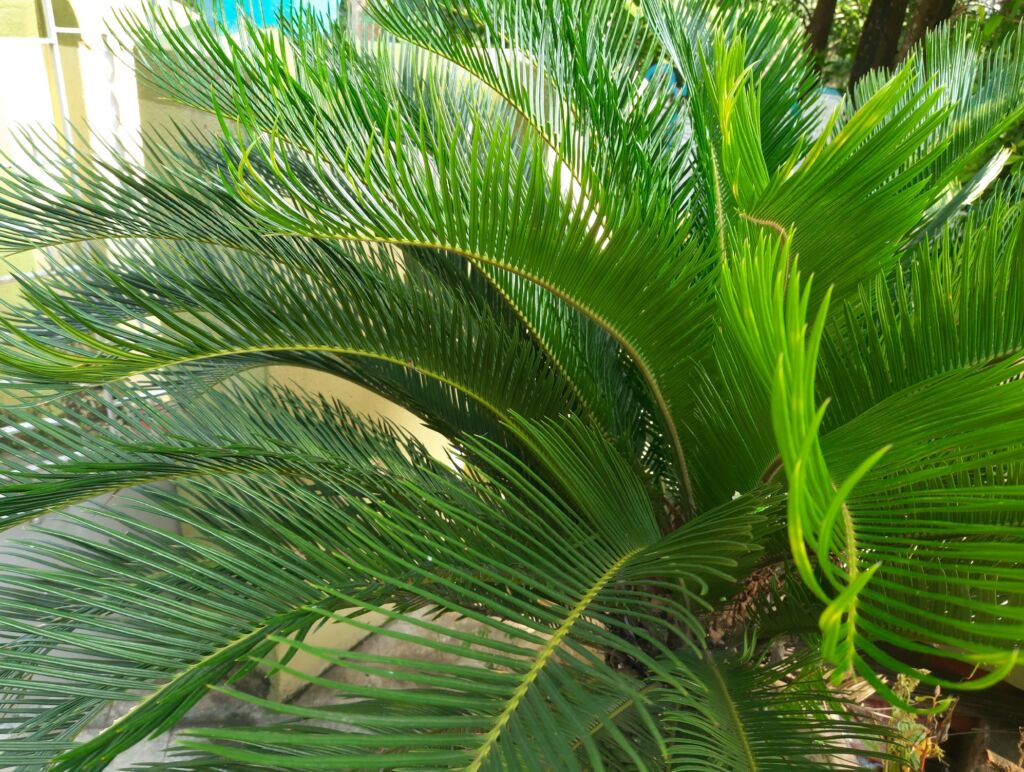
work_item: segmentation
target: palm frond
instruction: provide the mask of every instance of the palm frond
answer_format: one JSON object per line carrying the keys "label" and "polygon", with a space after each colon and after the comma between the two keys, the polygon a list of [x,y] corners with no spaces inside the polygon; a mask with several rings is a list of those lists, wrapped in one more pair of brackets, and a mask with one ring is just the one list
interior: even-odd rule
{"label": "palm frond", "polygon": [[919,151],[941,124],[945,110],[934,93],[915,84],[912,72],[907,65],[865,102],[834,136],[827,130],[807,152],[776,173],[760,197],[743,206],[748,224],[786,234],[795,253],[800,255],[805,270],[815,273],[819,293],[832,286],[836,297],[847,297],[858,284],[885,268],[894,266],[897,247],[920,221],[936,193],[919,181],[920,170],[943,147],[940,139],[930,154],[918,159]]}
{"label": "palm frond", "polygon": [[[978,31],[979,22],[969,16],[956,23],[940,25],[929,32],[910,53],[905,66],[913,71],[919,87],[937,95],[946,115],[928,141],[921,145],[918,156],[926,157],[939,147],[939,153],[931,158],[920,174],[931,178],[931,184],[939,189],[951,183],[988,151],[1001,134],[1019,120],[1024,111],[1018,96],[1024,86],[1024,39],[1019,29],[995,46],[987,47]],[[883,71],[870,73],[859,81],[852,101],[858,104],[867,100],[885,84],[888,74]]]}
{"label": "palm frond", "polygon": [[448,26],[452,34],[438,37],[437,32],[451,12],[450,4],[433,0],[400,0],[396,2],[374,2],[367,8],[376,21],[398,38],[454,63],[476,78],[525,119],[531,131],[552,149],[587,195],[600,190],[630,196],[640,183],[651,195],[635,206],[650,207],[652,215],[663,206],[679,205],[678,174],[685,160],[686,148],[679,143],[677,119],[663,107],[673,90],[670,80],[646,77],[646,69],[659,54],[642,18],[618,0],[555,3],[550,0],[517,0],[513,3],[477,0],[464,4],[463,12],[474,24]]}
{"label": "palm frond", "polygon": [[[510,407],[530,415],[547,409],[553,415],[572,406],[571,397],[553,371],[545,376],[542,356],[521,333],[503,323],[483,305],[421,275],[416,283],[406,280],[387,252],[328,262],[311,255],[276,264],[242,251],[231,255],[194,248],[183,252],[156,252],[149,263],[134,258],[130,273],[146,280],[138,287],[119,275],[118,259],[98,255],[78,262],[70,276],[97,305],[97,313],[65,299],[68,283],[54,287],[30,282],[23,286],[28,309],[12,306],[7,310],[0,370],[10,382],[31,392],[55,393],[89,384],[108,384],[191,363],[280,352],[309,352],[376,359],[414,370],[457,389],[499,419]],[[117,327],[111,325],[105,307],[120,306],[125,312]]]}
{"label": "palm frond", "polygon": [[[279,731],[216,729],[196,730],[183,746],[247,768],[319,768],[385,765],[396,768],[449,765],[470,769],[550,766],[571,769],[587,768],[580,761],[601,765],[597,739],[583,718],[594,715],[618,750],[640,769],[649,762],[636,752],[636,742],[617,728],[615,707],[628,702],[643,715],[650,711],[641,682],[594,656],[592,647],[611,648],[643,670],[663,673],[663,667],[645,651],[645,623],[664,624],[656,610],[672,601],[632,589],[635,582],[649,583],[685,577],[687,592],[719,558],[741,513],[749,524],[750,502],[710,517],[726,529],[699,548],[699,528],[683,528],[689,534],[668,537],[593,567],[602,573],[583,576],[579,588],[534,587],[521,597],[521,580],[513,585],[495,575],[504,542],[487,535],[480,546],[495,556],[483,571],[474,562],[471,603],[437,599],[437,595],[416,581],[403,588],[414,598],[435,604],[428,618],[411,617],[371,606],[404,624],[376,633],[402,643],[410,653],[387,655],[335,650],[282,639],[278,641],[342,669],[410,684],[413,689],[360,686],[342,678],[312,678],[286,666],[286,672],[333,691],[344,704],[308,710],[234,694],[287,717],[331,723],[331,733],[304,722],[282,726]],[[591,561],[601,561],[607,525],[615,526],[615,540],[630,543],[642,532],[655,539],[649,515],[623,530],[617,521],[593,522],[585,546]],[[515,526],[516,555],[523,560],[522,543],[534,547],[520,571],[555,576],[554,558],[579,560],[524,540],[525,534]],[[436,571],[455,571],[454,555],[429,532],[422,546]],[[502,608],[487,600],[485,608],[500,611],[500,618],[481,616],[476,605],[500,587]],[[661,740],[650,715],[639,721],[640,737],[657,745]],[[477,623],[463,630],[440,624],[442,613],[462,615]],[[628,626],[611,622],[610,612],[627,605],[631,611]],[[539,592],[543,612],[515,613],[524,598],[535,604]],[[461,571],[451,577],[462,580],[447,592],[461,598],[468,577]],[[438,664],[436,651],[457,655],[456,665]],[[409,704],[417,705],[415,714],[400,718]],[[333,622],[350,623],[344,616],[333,614]]]}
{"label": "palm frond", "polygon": [[[702,182],[693,188],[695,197],[687,205],[699,207],[708,232],[718,242],[726,237],[725,220],[731,217],[723,198],[729,195],[721,167],[728,152],[726,147],[737,133],[728,125],[735,116],[736,89],[758,84],[749,129],[757,151],[741,159],[746,165],[743,175],[734,176],[732,183],[755,179],[759,170],[767,176],[804,147],[814,118],[811,103],[813,81],[800,25],[795,16],[780,8],[767,9],[746,2],[646,2],[643,8],[670,62],[680,72],[687,95],[685,115],[692,138],[692,171]],[[735,60],[728,64],[722,57],[722,44],[727,39]]]}
{"label": "palm frond", "polygon": [[[710,307],[707,252],[675,209],[654,195],[622,197],[594,182],[574,190],[571,170],[549,160],[550,144],[518,130],[518,115],[477,81],[461,80],[450,66],[419,49],[384,42],[372,49],[355,50],[311,22],[293,25],[286,45],[278,36],[254,31],[259,43],[243,50],[232,48],[223,66],[250,74],[267,73],[258,106],[238,99],[217,108],[239,123],[238,135],[229,134],[240,156],[234,185],[238,196],[281,232],[333,238],[390,242],[449,250],[482,265],[518,274],[558,295],[613,337],[634,360],[655,395],[664,429],[671,437],[678,432],[666,389],[682,381],[678,373],[688,362],[679,345],[697,353],[705,340],[702,323]],[[226,56],[215,32],[168,31],[175,48],[206,63]],[[281,47],[289,45],[308,58],[301,80],[289,74]],[[622,142],[638,143],[647,133],[623,135]],[[189,69],[200,73],[205,66],[189,59]],[[527,36],[525,27],[508,30]],[[501,216],[479,217],[485,210]],[[599,24],[592,34],[606,34]]]}
{"label": "palm frond", "polygon": [[[159,495],[147,508],[191,525],[201,538],[180,538],[124,516],[72,517],[81,536],[50,531],[13,549],[41,567],[6,569],[3,620],[8,640],[0,657],[11,676],[4,697],[15,731],[3,750],[17,755],[19,740],[64,742],[107,699],[143,699],[115,727],[62,755],[55,768],[76,769],[106,761],[136,740],[166,727],[203,693],[207,685],[248,664],[239,659],[282,643],[300,649],[308,644],[273,636],[328,619],[359,627],[367,610],[413,624],[415,633],[382,630],[437,652],[453,648],[432,633],[447,631],[459,641],[454,650],[477,664],[454,666],[439,680],[437,659],[367,658],[357,652],[320,652],[332,661],[363,672],[396,673],[428,689],[414,694],[400,687],[358,693],[380,705],[422,704],[434,715],[417,731],[390,732],[366,745],[373,721],[346,714],[343,721],[359,730],[331,733],[334,764],[384,763],[372,748],[382,746],[398,764],[440,763],[569,758],[572,737],[558,737],[575,703],[607,695],[630,696],[643,684],[605,663],[596,650],[613,650],[646,670],[660,671],[659,658],[668,655],[655,631],[671,631],[682,642],[701,628],[684,603],[701,604],[709,583],[726,576],[750,550],[758,502],[740,501],[663,537],[641,483],[599,434],[576,421],[536,425],[519,421],[515,429],[544,452],[576,500],[570,505],[513,456],[491,444],[470,443],[487,481],[467,478],[421,461],[405,474],[353,474],[321,464],[316,490],[289,479],[226,477],[215,483],[192,483],[199,498]],[[256,750],[236,749],[245,737],[217,736],[236,742],[211,749],[243,762],[249,753],[273,766],[277,754],[310,756],[303,729],[280,738],[270,729]],[[481,631],[460,632],[432,620],[443,611],[477,621]],[[536,711],[554,709],[558,722],[536,722]],[[401,465],[402,452],[392,449],[387,463]],[[548,727],[540,744],[523,739]],[[430,607],[427,617],[408,616],[408,610]],[[82,666],[62,668],[71,653]],[[180,614],[194,615],[194,625],[181,624]],[[617,614],[627,607],[632,621],[623,623]],[[581,495],[592,484],[597,495]]]}
{"label": "palm frond", "polygon": [[[135,295],[141,295],[170,313],[183,314],[196,313],[195,300],[209,291],[204,277],[164,276],[158,266],[167,247],[128,240],[104,251],[93,245],[61,249],[48,265],[44,295],[37,307],[23,302],[17,308],[20,330],[43,342],[61,344],[66,337],[64,328],[55,328],[45,307],[50,297],[59,295],[63,308],[72,309],[63,319],[81,331],[86,328],[74,321],[84,315],[96,323],[118,326],[149,315]],[[145,379],[160,389],[172,384],[178,392],[209,388],[252,369],[278,365],[291,365],[327,373],[364,386],[408,409],[428,425],[448,437],[462,433],[500,435],[502,430],[495,412],[457,387],[408,365],[380,359],[345,356],[322,350],[301,348],[262,351],[216,359],[206,359],[147,373]],[[287,263],[316,283],[321,261],[344,273],[353,256],[344,250],[330,250],[329,245],[306,243],[302,250],[278,249],[268,252],[268,260]],[[384,253],[375,257],[395,264],[409,283],[424,283],[413,276],[429,257],[425,255],[393,255]],[[511,338],[523,337],[518,321],[503,313],[505,301],[499,301],[492,318],[495,324],[507,324],[506,332]],[[234,250],[191,246],[202,251],[228,270],[238,257]],[[481,296],[477,285],[455,282],[455,287],[481,305],[489,306],[487,295]],[[427,276],[427,286],[453,282],[452,276],[435,277]],[[132,383],[141,387],[141,376],[133,376]],[[430,255],[430,262],[442,256]],[[365,252],[356,259],[366,260]]]}
{"label": "palm frond", "polygon": [[[24,154],[37,160],[41,168],[23,169],[11,163],[0,180],[0,204],[7,215],[0,225],[0,254],[9,254],[36,248],[102,240],[143,239],[218,245],[269,257],[298,248],[297,239],[271,235],[265,225],[232,197],[221,182],[223,163],[209,164],[209,154],[202,152],[211,142],[194,131],[179,131],[161,137],[158,133],[146,148],[148,163],[145,167],[124,158],[122,153],[96,139],[97,147],[66,154],[57,140],[42,132],[30,131],[15,136]],[[331,243],[321,246],[330,252]]]}
{"label": "palm frond", "polygon": [[7,529],[24,521],[108,493],[153,482],[225,475],[287,476],[316,479],[332,470],[351,475],[401,474],[412,465],[427,464],[422,447],[388,425],[359,422],[334,399],[302,397],[282,387],[249,384],[224,387],[193,399],[174,403],[125,390],[111,399],[88,397],[65,403],[66,416],[13,413],[20,431],[7,437],[5,479],[0,487],[0,528]]}
{"label": "palm frond", "polygon": [[653,698],[662,704],[664,721],[669,733],[669,758],[673,769],[786,771],[793,770],[861,769],[856,755],[884,757],[885,742],[897,741],[882,728],[855,717],[847,704],[827,687],[821,674],[807,656],[795,656],[782,664],[768,665],[709,653],[699,661],[687,661],[690,690],[682,695],[671,690],[660,691]]}
{"label": "palm frond", "polygon": [[830,319],[823,337],[818,379],[821,394],[833,400],[824,422],[827,429],[843,424],[888,397],[934,377],[966,368],[978,368],[1012,358],[1023,346],[1020,274],[1024,260],[1023,210],[1017,181],[1012,180],[999,186],[984,204],[980,204],[955,228],[948,228],[938,239],[925,241],[914,252],[910,264],[893,278],[881,276],[862,287],[857,296]]}
{"label": "palm frond", "polygon": [[[269,634],[307,629],[316,619],[304,606],[322,596],[309,583],[312,569],[288,550],[250,533],[199,540],[177,536],[106,510],[64,520],[84,536],[37,529],[35,537],[5,548],[4,598],[0,606],[4,644],[0,662],[5,739],[0,740],[0,758],[6,766],[37,769],[73,745],[74,737],[103,705],[115,700],[141,701],[87,756],[93,765],[109,763],[119,752],[172,724],[207,691],[208,685],[251,669],[246,656],[270,650]],[[171,510],[150,510],[189,523],[180,505]],[[348,582],[351,578],[333,571],[334,583]],[[268,566],[273,566],[273,582],[268,581]]]}
{"label": "palm frond", "polygon": [[[825,656],[843,672],[852,668],[890,698],[897,698],[878,678],[869,660],[909,673],[914,655],[936,650],[986,671],[974,680],[954,685],[933,675],[920,676],[929,683],[978,689],[1000,678],[1014,666],[1023,629],[1019,611],[1021,584],[1014,558],[1022,534],[1014,475],[1001,471],[1000,464],[1018,453],[1016,366],[1006,363],[967,373],[952,373],[897,393],[840,428],[823,435],[820,429],[825,409],[815,404],[815,362],[826,316],[821,312],[810,331],[804,331],[809,295],[793,277],[774,335],[783,335],[773,391],[774,421],[789,484],[789,535],[800,574],[827,607],[820,618]],[[928,404],[927,419],[914,419],[913,407]],[[783,292],[780,278],[776,280],[776,294]],[[825,575],[820,581],[812,565]]]}
{"label": "palm frond", "polygon": [[[290,542],[280,540],[280,527],[267,526],[288,499],[274,499],[274,509],[262,512],[235,500],[204,516],[182,488],[160,500],[138,502],[138,515],[91,506],[85,514],[62,515],[63,529],[50,521],[5,546],[0,630],[4,639],[0,668],[5,675],[2,700],[6,740],[0,741],[0,761],[11,764],[37,765],[70,746],[73,737],[98,710],[112,700],[144,700],[99,743],[96,758],[106,761],[135,742],[172,725],[212,684],[251,669],[247,655],[272,648],[268,635],[306,630],[318,619],[304,605],[324,598],[318,582],[354,588],[366,584],[328,557],[300,551],[299,538],[310,538],[309,524],[297,523]],[[4,502],[13,507],[36,504],[36,511],[66,505],[100,491],[167,479],[255,475],[284,476],[307,497],[325,497],[344,484],[361,491],[381,476],[417,475],[435,465],[419,443],[386,423],[367,423],[336,403],[304,404],[296,395],[254,389],[209,395],[188,414],[138,402],[92,406],[94,422],[107,410],[126,423],[107,433],[90,432],[87,410],[79,426],[53,419],[42,422],[25,442],[25,464],[19,484],[6,486]],[[184,538],[138,519],[147,514],[194,527],[200,538]],[[28,454],[43,458],[73,445],[81,449],[37,467]],[[344,510],[344,503],[333,496],[324,505],[336,520]],[[264,411],[276,396],[276,410]]]}

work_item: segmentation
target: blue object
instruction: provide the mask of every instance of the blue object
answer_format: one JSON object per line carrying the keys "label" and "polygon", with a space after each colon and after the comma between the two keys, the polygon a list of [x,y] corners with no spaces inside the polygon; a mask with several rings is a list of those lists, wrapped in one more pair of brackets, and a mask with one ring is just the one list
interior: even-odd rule
{"label": "blue object", "polygon": [[248,15],[260,26],[274,26],[282,19],[288,18],[292,13],[301,9],[308,9],[330,18],[337,15],[343,0],[203,0],[202,7],[205,15],[212,21],[223,23],[230,33],[238,30],[240,14]]}
{"label": "blue object", "polygon": [[[656,78],[666,78],[672,94],[676,100],[689,98],[690,94],[687,84],[683,83],[680,73],[670,64],[662,62],[656,62],[647,69],[644,76],[646,82],[650,82]],[[675,132],[681,129],[685,132],[685,125],[681,119],[681,113],[679,107],[672,107],[667,126],[670,131]]]}
{"label": "blue object", "polygon": [[688,86],[682,82],[680,74],[669,63],[658,63],[656,62],[649,67],[645,74],[645,80],[651,81],[657,75],[668,75],[671,88],[677,97],[688,98],[689,94]]}

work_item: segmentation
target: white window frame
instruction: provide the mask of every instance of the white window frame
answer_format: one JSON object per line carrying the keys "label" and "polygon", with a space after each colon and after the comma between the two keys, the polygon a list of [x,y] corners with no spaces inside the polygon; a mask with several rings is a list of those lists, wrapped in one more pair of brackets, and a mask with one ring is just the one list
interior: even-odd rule
{"label": "white window frame", "polygon": [[[58,114],[56,124],[60,129],[61,135],[69,148],[74,148],[74,129],[71,116],[65,74],[60,49],[59,34],[77,35],[81,40],[82,32],[81,27],[64,27],[56,25],[53,0],[36,0],[42,12],[44,28],[44,37],[27,38],[37,42],[47,50],[52,68],[54,79],[52,93],[57,98]],[[15,277],[8,273],[0,275],[0,285],[8,284],[15,281]],[[25,272],[24,276],[31,277],[46,275],[46,270]]]}
{"label": "white window frame", "polygon": [[58,102],[59,122],[63,136],[70,148],[74,138],[74,131],[71,119],[65,76],[60,50],[59,35],[64,34],[76,35],[81,37],[83,31],[78,27],[60,27],[56,25],[53,0],[38,0],[43,13],[45,37],[39,39],[40,43],[48,48],[54,75],[54,86]]}

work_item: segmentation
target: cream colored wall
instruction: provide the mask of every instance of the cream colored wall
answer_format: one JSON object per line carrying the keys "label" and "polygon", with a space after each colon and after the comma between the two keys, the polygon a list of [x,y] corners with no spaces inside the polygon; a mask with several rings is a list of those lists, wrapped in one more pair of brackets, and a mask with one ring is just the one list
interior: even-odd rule
{"label": "cream colored wall", "polygon": [[42,21],[37,16],[34,0],[0,0],[0,36],[29,37],[41,37],[43,33]]}
{"label": "cream colored wall", "polygon": [[[20,74],[17,78],[8,78],[0,89],[0,153],[11,162],[20,165],[28,159],[18,150],[11,129],[34,124],[43,125],[54,122],[48,80],[47,57],[39,43],[28,38],[0,38],[0,72]],[[32,270],[36,267],[37,253],[29,253],[10,258],[10,267],[22,271]],[[13,300],[17,293],[16,284],[9,282],[0,283],[0,299]],[[7,14],[0,13],[0,24],[10,20],[12,15],[9,7]],[[0,275],[8,271],[0,269]]]}

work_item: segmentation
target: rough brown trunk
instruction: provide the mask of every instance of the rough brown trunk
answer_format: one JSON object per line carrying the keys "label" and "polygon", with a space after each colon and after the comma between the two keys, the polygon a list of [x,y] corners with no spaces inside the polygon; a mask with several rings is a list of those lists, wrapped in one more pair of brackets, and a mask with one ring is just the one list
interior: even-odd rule
{"label": "rough brown trunk", "polygon": [[861,34],[849,81],[851,87],[866,73],[873,69],[885,67],[894,67],[909,0],[872,0]]}
{"label": "rough brown trunk", "polygon": [[826,56],[837,5],[837,0],[818,0],[813,14],[807,29],[809,44],[815,63],[820,67]]}
{"label": "rough brown trunk", "polygon": [[919,0],[916,10],[909,23],[904,40],[900,50],[900,61],[904,58],[912,47],[924,36],[927,31],[935,27],[950,17],[955,5],[955,0]]}
{"label": "rough brown trunk", "polygon": [[902,0],[902,2],[891,2],[890,8],[882,34],[875,66],[889,68],[895,67],[907,12],[908,0]]}
{"label": "rough brown trunk", "polygon": [[1017,764],[997,754],[990,750],[986,750],[986,754],[985,758],[987,765],[984,769],[989,770],[994,770],[998,772],[1024,772],[1024,768]]}

